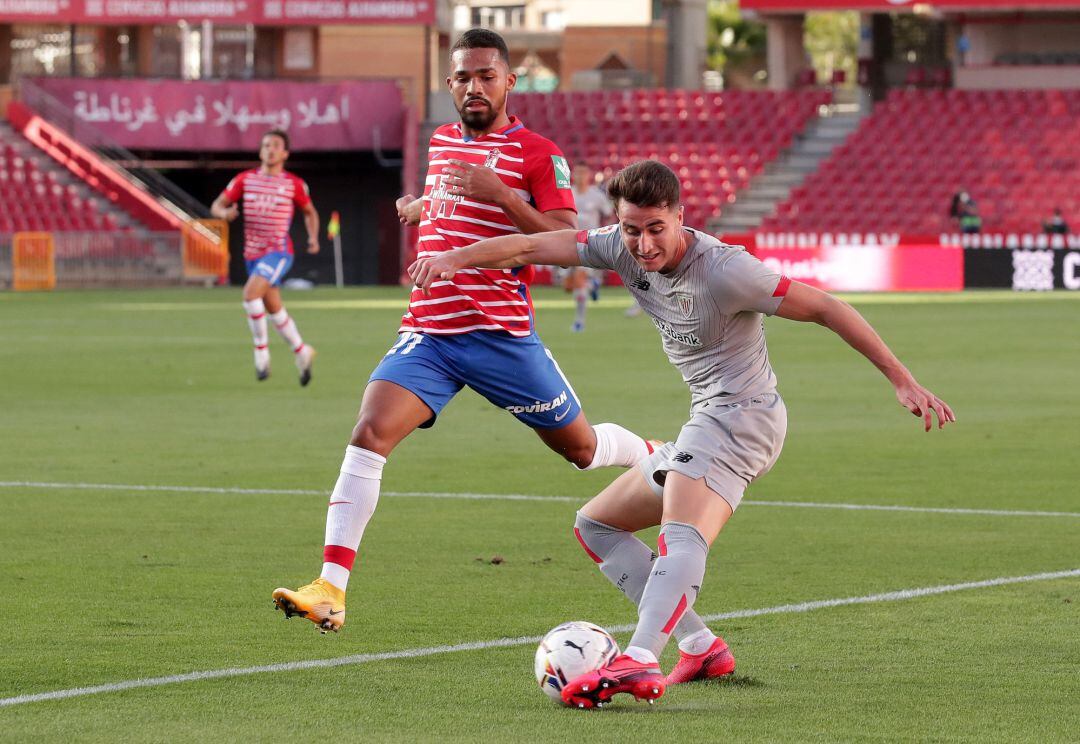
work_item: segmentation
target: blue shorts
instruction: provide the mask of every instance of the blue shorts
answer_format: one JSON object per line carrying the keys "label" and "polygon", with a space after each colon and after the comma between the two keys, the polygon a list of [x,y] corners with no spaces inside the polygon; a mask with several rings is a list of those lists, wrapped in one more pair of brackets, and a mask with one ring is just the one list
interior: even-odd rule
{"label": "blue shorts", "polygon": [[535,334],[519,338],[504,332],[475,331],[461,334],[439,335],[407,332],[400,334],[397,343],[388,351],[369,379],[393,382],[418,396],[433,411],[433,417],[420,428],[432,427],[438,414],[457,392],[467,385],[492,403],[512,414],[531,428],[556,429],[572,424],[581,410],[579,400],[551,354]]}
{"label": "blue shorts", "polygon": [[271,286],[279,286],[293,264],[294,255],[285,251],[268,253],[257,259],[244,261],[249,277],[256,275],[267,279]]}

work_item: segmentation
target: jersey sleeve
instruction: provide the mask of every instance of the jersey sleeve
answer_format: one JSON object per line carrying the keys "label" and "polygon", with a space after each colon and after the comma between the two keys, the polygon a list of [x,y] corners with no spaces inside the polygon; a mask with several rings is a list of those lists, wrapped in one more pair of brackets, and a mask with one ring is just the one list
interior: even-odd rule
{"label": "jersey sleeve", "polygon": [[312,202],[310,195],[309,187],[304,180],[294,176],[294,202],[297,207],[305,207]]}
{"label": "jersey sleeve", "polygon": [[566,209],[577,212],[572,188],[570,166],[562,153],[551,141],[541,137],[537,137],[528,141],[525,150],[525,177],[526,187],[532,195],[537,211],[544,212]]}
{"label": "jersey sleeve", "polygon": [[577,250],[581,265],[590,268],[615,270],[617,257],[622,249],[621,240],[617,224],[590,230],[582,230],[577,233]]}
{"label": "jersey sleeve", "polygon": [[746,311],[752,311],[772,315],[777,311],[790,285],[790,279],[772,270],[761,261],[744,250],[739,250],[728,256],[718,263],[710,273],[710,292],[721,313],[730,314]]}
{"label": "jersey sleeve", "polygon": [[244,182],[247,173],[241,173],[233,178],[226,187],[223,192],[224,196],[232,203],[240,202],[243,196]]}

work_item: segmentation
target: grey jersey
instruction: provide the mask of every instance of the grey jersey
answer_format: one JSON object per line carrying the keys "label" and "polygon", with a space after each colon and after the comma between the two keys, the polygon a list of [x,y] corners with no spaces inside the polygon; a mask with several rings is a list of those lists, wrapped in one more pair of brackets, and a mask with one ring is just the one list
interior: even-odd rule
{"label": "grey jersey", "polygon": [[776,379],[768,359],[762,314],[775,314],[790,283],[740,247],[725,245],[712,236],[685,227],[692,241],[677,268],[666,274],[644,271],[625,248],[617,225],[578,233],[578,253],[583,266],[615,270],[637,302],[652,319],[662,336],[663,348],[691,390],[693,408],[713,399],[720,404],[732,403],[775,390]]}

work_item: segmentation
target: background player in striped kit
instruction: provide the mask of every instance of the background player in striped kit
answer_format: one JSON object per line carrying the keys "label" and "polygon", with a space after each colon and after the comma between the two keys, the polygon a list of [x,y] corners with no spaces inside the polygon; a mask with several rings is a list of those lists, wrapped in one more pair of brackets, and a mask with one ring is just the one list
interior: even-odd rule
{"label": "background player in striped kit", "polygon": [[315,255],[319,250],[318,235],[319,217],[310,197],[306,182],[283,169],[289,154],[289,136],[281,130],[272,130],[262,135],[260,148],[261,167],[242,172],[232,180],[211,206],[212,216],[232,222],[242,213],[238,204],[243,203],[244,229],[244,257],[249,277],[244,287],[243,302],[254,343],[254,360],[257,380],[263,381],[270,375],[270,356],[268,345],[267,313],[278,332],[292,350],[302,386],[309,384],[315,349],[304,343],[295,323],[285,310],[279,288],[293,262],[293,249],[289,231],[295,207],[301,208],[308,237],[307,253]]}
{"label": "background player in striped kit", "polygon": [[[889,380],[901,405],[923,420],[927,432],[936,414],[939,428],[957,419],[947,404],[917,382],[860,314],[849,305],[824,292],[775,273],[744,250],[683,226],[678,178],[668,167],[651,160],[628,166],[608,183],[620,224],[591,231],[561,231],[529,236],[509,236],[481,242],[457,252],[415,262],[408,271],[420,287],[452,276],[464,266],[510,267],[532,263],[585,266],[615,270],[660,331],[666,354],[681,373],[692,394],[691,418],[674,442],[659,448],[636,469],[624,474],[579,511],[573,533],[604,574],[639,607],[639,623],[625,653],[607,667],[571,681],[562,691],[563,701],[584,708],[602,704],[621,691],[650,701],[663,695],[666,685],[727,674],[734,670],[734,659],[726,644],[691,611],[703,581],[709,548],[738,505],[748,484],[768,471],[778,458],[786,432],[786,412],[767,354],[762,314],[824,325],[869,359]],[[665,680],[657,660],[671,633],[679,639],[680,662]],[[661,524],[657,556],[632,532]]]}
{"label": "background player in striped kit", "polygon": [[[545,443],[577,467],[631,466],[652,452],[648,441],[611,422],[591,426],[584,417],[576,394],[533,329],[531,304],[524,271],[463,270],[456,281],[433,282],[422,290],[414,287],[395,342],[371,375],[328,509],[321,576],[296,591],[281,587],[272,593],[276,604],[288,615],[307,617],[324,630],[339,630],[345,618],[345,592],[361,537],[378,501],[382,469],[390,452],[416,428],[431,426],[446,403],[466,385],[535,430]],[[467,31],[451,49],[451,77],[446,80],[461,120],[438,128],[431,137],[424,198],[403,197],[397,204],[401,221],[419,225],[419,257],[447,254],[488,237],[577,227],[568,164],[557,147],[506,112],[507,97],[515,82],[504,40],[492,31]]]}

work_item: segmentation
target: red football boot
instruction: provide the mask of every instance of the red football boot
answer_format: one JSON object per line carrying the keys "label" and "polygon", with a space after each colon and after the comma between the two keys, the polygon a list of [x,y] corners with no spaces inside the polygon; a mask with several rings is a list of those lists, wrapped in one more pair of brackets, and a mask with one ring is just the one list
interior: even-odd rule
{"label": "red football boot", "polygon": [[698,680],[719,678],[732,674],[735,668],[735,659],[724,640],[718,636],[709,649],[704,653],[695,655],[680,651],[680,659],[666,679],[668,685],[678,684]]}
{"label": "red football boot", "polygon": [[663,695],[666,687],[665,679],[658,664],[648,664],[642,663],[625,654],[616,657],[607,666],[573,679],[562,689],[561,696],[564,703],[571,707],[584,708],[602,707],[617,693],[629,693],[639,700],[646,700],[651,704]]}

